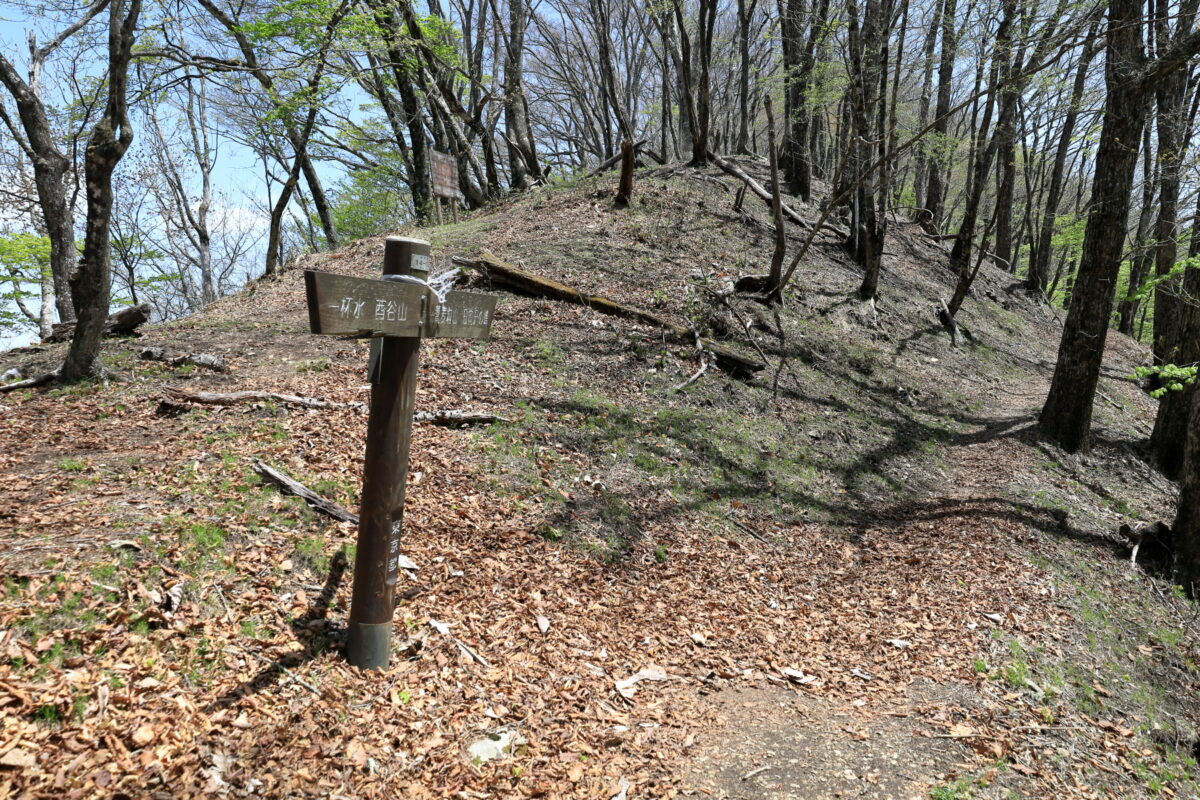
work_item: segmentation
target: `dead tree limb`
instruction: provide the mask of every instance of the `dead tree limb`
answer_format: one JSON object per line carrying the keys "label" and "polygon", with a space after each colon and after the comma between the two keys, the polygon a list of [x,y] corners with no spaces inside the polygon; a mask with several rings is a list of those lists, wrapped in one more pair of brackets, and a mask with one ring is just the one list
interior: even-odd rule
{"label": "dead tree limb", "polygon": [[[148,320],[151,310],[149,305],[143,304],[126,307],[108,316],[105,322],[104,336],[127,334],[132,334],[137,328]],[[43,341],[53,343],[64,342],[70,339],[74,332],[75,322],[64,322],[53,325],[51,334]]]}
{"label": "dead tree limb", "polygon": [[190,392],[174,387],[165,387],[164,392],[170,401],[210,405],[228,406],[250,402],[271,401],[315,409],[329,409],[361,407],[362,403],[339,403],[316,398],[303,397],[295,395],[250,390],[227,393],[203,392]]}
{"label": "dead tree limb", "polygon": [[[734,163],[710,152],[710,159],[725,172],[740,180],[758,197],[770,207],[772,203],[772,194],[765,187]],[[787,205],[781,203],[781,210],[785,217],[806,231],[813,231],[813,224]],[[847,237],[849,232],[826,221],[822,221],[823,227],[843,237]]]}
{"label": "dead tree limb", "polygon": [[488,424],[499,422],[510,422],[510,419],[489,413],[458,410],[437,410],[433,411],[422,411],[414,414],[414,422],[431,424],[449,427],[459,427],[467,425]]}
{"label": "dead tree limb", "polygon": [[[772,203],[772,195],[768,190],[737,165],[715,154],[710,152],[709,156],[712,161],[725,172],[740,180],[758,197],[770,207]],[[807,231],[812,229],[812,225],[795,211],[785,204],[781,204],[783,214],[790,220]]]}
{"label": "dead tree limb", "polygon": [[208,353],[178,354],[159,347],[144,348],[138,355],[143,360],[164,362],[172,366],[194,365],[218,372],[228,372],[228,367],[224,360],[217,356]]}
{"label": "dead tree limb", "polygon": [[296,480],[256,459],[254,463],[254,470],[266,481],[276,486],[285,494],[301,498],[312,508],[337,520],[357,524],[358,516],[339,505],[317,494]]}
{"label": "dead tree limb", "polygon": [[[691,343],[696,336],[690,328],[653,313],[625,305],[604,297],[588,295],[557,281],[539,276],[504,262],[486,250],[476,259],[454,258],[455,263],[476,270],[495,284],[526,295],[586,306],[598,312],[662,328],[675,339]],[[765,368],[765,363],[741,354],[729,347],[706,339],[701,339],[702,346],[715,357],[718,366],[734,376],[741,378],[748,377]]]}
{"label": "dead tree limb", "polygon": [[31,388],[47,384],[53,381],[59,377],[60,372],[57,369],[40,375],[6,384],[0,386],[0,393],[26,388]]}

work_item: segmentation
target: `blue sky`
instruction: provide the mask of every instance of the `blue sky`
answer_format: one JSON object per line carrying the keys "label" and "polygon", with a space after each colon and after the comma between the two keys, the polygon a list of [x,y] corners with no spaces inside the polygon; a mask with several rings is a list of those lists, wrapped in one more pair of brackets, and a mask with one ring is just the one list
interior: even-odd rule
{"label": "blue sky", "polygon": [[[214,188],[227,197],[226,211],[239,219],[250,219],[258,214],[256,207],[265,200],[265,191],[261,175],[261,169],[252,153],[232,142],[222,140],[214,176]],[[60,27],[33,20],[20,9],[0,0],[0,50],[25,74],[27,58],[27,32],[31,27],[37,31],[39,40],[44,41],[54,35]],[[0,350],[31,343],[37,338],[33,333],[10,334],[0,330]],[[45,78],[48,102],[54,102],[55,98],[53,68]],[[103,15],[92,24],[103,24]],[[136,138],[131,155],[136,152],[138,142]],[[0,136],[7,136],[7,132],[0,129]],[[333,181],[337,176],[330,176],[327,180]],[[0,96],[5,91],[0,87]]]}

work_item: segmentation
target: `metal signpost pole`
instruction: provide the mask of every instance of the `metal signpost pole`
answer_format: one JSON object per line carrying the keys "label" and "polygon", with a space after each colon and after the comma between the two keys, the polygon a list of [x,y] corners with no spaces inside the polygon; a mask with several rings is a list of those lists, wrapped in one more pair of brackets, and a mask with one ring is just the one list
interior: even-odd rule
{"label": "metal signpost pole", "polygon": [[[365,669],[385,669],[389,662],[404,502],[414,407],[420,340],[419,336],[379,337],[371,377],[372,383],[351,609],[348,633],[348,660],[352,665]],[[424,280],[428,275],[430,244],[422,240],[391,237],[385,243],[383,275],[413,275]]]}

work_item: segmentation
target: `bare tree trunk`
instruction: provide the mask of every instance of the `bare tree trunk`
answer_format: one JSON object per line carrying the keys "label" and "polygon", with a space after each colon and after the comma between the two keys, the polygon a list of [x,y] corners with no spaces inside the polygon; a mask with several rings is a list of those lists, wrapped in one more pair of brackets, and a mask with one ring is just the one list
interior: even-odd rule
{"label": "bare tree trunk", "polygon": [[[25,81],[4,54],[0,52],[0,81],[14,99],[25,138],[23,142],[14,128],[11,133],[32,163],[36,188],[46,233],[51,245],[51,273],[54,292],[54,304],[61,322],[73,321],[77,316],[69,279],[76,267],[77,257],[72,211],[68,197],[66,179],[72,162],[59,148],[51,121],[42,100],[42,70],[49,55],[105,9],[108,0],[96,0],[78,19],[43,46],[38,47],[34,38],[30,36],[29,79]],[[11,127],[10,121],[6,115],[3,120]]]}
{"label": "bare tree trunk", "polygon": [[736,153],[747,153],[750,139],[750,96],[751,92],[750,73],[750,34],[751,20],[757,6],[757,0],[738,0],[737,6],[738,26],[738,46],[739,58],[738,81],[739,86],[738,99],[739,106],[738,121],[738,131],[734,149]]}
{"label": "bare tree trunk", "polygon": [[1148,245],[1147,241],[1154,218],[1154,205],[1156,184],[1154,169],[1154,156],[1150,125],[1146,125],[1143,132],[1142,150],[1143,156],[1142,175],[1143,191],[1133,247],[1131,249],[1129,274],[1126,288],[1127,296],[1120,299],[1117,304],[1118,332],[1133,336],[1134,323],[1142,302],[1128,297],[1137,290],[1148,275],[1153,259],[1153,250]]}
{"label": "bare tree trunk", "polygon": [[1044,209],[1038,236],[1038,244],[1034,252],[1026,282],[1026,289],[1033,293],[1044,293],[1047,285],[1051,255],[1053,231],[1064,183],[1066,160],[1072,141],[1080,104],[1085,89],[1088,70],[1094,56],[1098,49],[1096,45],[1096,31],[1093,27],[1087,35],[1072,89],[1070,103],[1064,121],[1055,155],[1049,187],[1046,194]]}
{"label": "bare tree trunk", "polygon": [[929,212],[926,225],[931,232],[940,231],[943,223],[947,178],[951,155],[947,136],[950,124],[949,116],[953,87],[954,67],[957,51],[956,15],[956,0],[944,0],[941,23],[942,27],[937,99],[934,114],[935,123],[931,133],[933,152],[928,163],[928,185],[926,190],[925,207]]}
{"label": "bare tree trunk", "polygon": [[[1176,262],[1179,232],[1177,228],[1182,163],[1188,143],[1183,140],[1187,127],[1186,104],[1188,72],[1180,69],[1164,77],[1156,86],[1159,186],[1159,214],[1156,221],[1154,258],[1156,275],[1163,277],[1170,273]],[[1155,305],[1153,349],[1157,364],[1175,362],[1174,349],[1181,340],[1174,334],[1180,278],[1159,283],[1155,290]],[[1189,33],[1196,11],[1196,0],[1185,0],[1181,5],[1176,37],[1170,34],[1170,12],[1166,0],[1157,0],[1154,21],[1155,40],[1158,50],[1165,50],[1179,38]]]}
{"label": "bare tree trunk", "polygon": [[[1193,404],[1193,398],[1200,394],[1197,388],[1200,383],[1198,379],[1180,391],[1169,391],[1161,399],[1151,440],[1151,445],[1155,460],[1163,473],[1170,478],[1178,478],[1183,467],[1185,442],[1188,434],[1189,414]],[[1176,317],[1173,331],[1177,345],[1173,354],[1174,363],[1181,366],[1200,363],[1200,268],[1193,268],[1186,271],[1175,308]],[[1192,427],[1200,423],[1200,417],[1192,417]],[[1194,466],[1200,470],[1200,461]]]}
{"label": "bare tree trunk", "polygon": [[509,185],[520,191],[528,190],[532,183],[541,181],[541,173],[538,165],[528,117],[523,79],[523,59],[525,48],[525,35],[528,16],[526,0],[509,0],[509,25],[505,51],[504,100],[505,133],[507,138],[511,180]]}
{"label": "bare tree trunk", "polygon": [[[339,240],[333,220],[331,210],[321,182],[307,151],[307,139],[302,137],[289,110],[291,99],[280,96],[271,73],[259,64],[257,54],[250,40],[243,31],[240,22],[232,17],[210,0],[199,0],[200,4],[231,34],[242,54],[248,71],[260,85],[280,116],[288,139],[300,160],[302,169],[327,242],[330,247],[337,247]],[[342,2],[333,15],[331,23],[327,23],[327,39],[329,24],[336,25],[346,10],[346,3]],[[320,56],[322,65],[326,57],[327,40]],[[311,99],[310,104],[318,101]]]}
{"label": "bare tree trunk", "polygon": [[417,79],[403,43],[408,38],[389,0],[367,0],[381,33],[401,102],[401,116],[408,133],[408,146],[411,154],[408,181],[416,218],[421,221],[428,221],[433,209],[433,200],[430,167],[429,144],[416,86]]}
{"label": "bare tree trunk", "polygon": [[[933,78],[937,40],[944,6],[944,0],[936,0],[933,9],[934,15],[926,35],[923,53],[923,70],[918,115],[918,127],[922,128],[928,123],[932,102]],[[927,215],[923,214],[929,158],[927,146],[923,145],[916,151],[916,162],[914,180],[914,192],[917,222],[924,222]]]}
{"label": "bare tree trunk", "polygon": [[717,0],[699,0],[697,32],[699,72],[697,86],[695,87],[697,111],[697,126],[692,144],[692,158],[690,162],[691,166],[702,166],[708,163],[708,158],[712,105],[710,78],[710,72],[712,64],[712,48],[717,8]]}
{"label": "bare tree trunk", "polygon": [[770,302],[780,302],[782,287],[782,267],[786,251],[786,235],[779,180],[779,154],[776,142],[775,120],[769,95],[764,98],[764,106],[768,123],[768,140],[771,183],[771,207],[774,225],[775,242],[767,282],[763,292]]}
{"label": "bare tree trunk", "polygon": [[858,174],[852,228],[856,238],[855,256],[865,273],[857,296],[864,302],[873,302],[876,297],[887,226],[886,208],[887,200],[886,171],[870,169],[877,152],[882,152],[887,145],[883,123],[886,111],[881,89],[886,85],[887,66],[884,62],[884,43],[887,37],[892,5],[884,0],[866,0],[860,26],[857,0],[848,0],[850,61],[852,85],[852,114],[854,121],[854,173]]}
{"label": "bare tree trunk", "polygon": [[1175,567],[1176,579],[1194,598],[1200,578],[1200,392],[1196,392],[1190,410],[1192,424],[1185,426],[1188,430],[1184,452],[1178,511],[1173,528],[1176,545],[1176,558]]}
{"label": "bare tree trunk", "polygon": [[[969,277],[972,273],[971,256],[974,234],[990,168],[1001,141],[1014,124],[1017,98],[1017,87],[1007,85],[1000,93],[998,118],[995,131],[989,136],[994,97],[990,93],[985,100],[983,118],[976,136],[975,156],[966,193],[966,206],[950,255],[950,266],[961,276],[949,306],[950,315],[956,315],[969,289]],[[995,85],[1009,76],[1013,67],[1012,42],[1012,28],[1017,10],[1016,0],[1003,0],[1003,15],[995,37],[996,44],[989,82]]]}
{"label": "bare tree trunk", "polygon": [[1039,420],[1043,432],[1068,452],[1087,450],[1090,446],[1092,409],[1104,351],[1124,245],[1132,185],[1138,152],[1130,143],[1139,141],[1155,83],[1185,62],[1200,46],[1200,34],[1195,34],[1165,55],[1148,64],[1143,48],[1141,0],[1110,0],[1108,16],[1105,114],[1095,166],[1095,175],[1081,263],[1064,329],[1053,382]]}
{"label": "bare tree trunk", "polygon": [[[781,164],[790,190],[806,202],[811,201],[811,183],[814,170],[811,136],[813,125],[813,106],[808,96],[817,59],[817,49],[826,38],[829,0],[815,0],[810,15],[808,0],[787,0],[780,3],[783,30],[781,34],[785,76],[785,113],[788,123]],[[803,36],[807,26],[807,37]]]}
{"label": "bare tree trunk", "polygon": [[122,0],[109,0],[107,95],[105,107],[90,135],[85,153],[85,175],[87,190],[87,216],[82,258],[71,280],[72,294],[76,301],[77,323],[61,372],[61,379],[70,382],[103,375],[103,367],[99,359],[100,347],[109,308],[111,285],[111,265],[110,228],[113,196],[111,180],[113,172],[133,140],[126,99],[128,68],[135,39],[135,31],[141,8],[141,0]]}

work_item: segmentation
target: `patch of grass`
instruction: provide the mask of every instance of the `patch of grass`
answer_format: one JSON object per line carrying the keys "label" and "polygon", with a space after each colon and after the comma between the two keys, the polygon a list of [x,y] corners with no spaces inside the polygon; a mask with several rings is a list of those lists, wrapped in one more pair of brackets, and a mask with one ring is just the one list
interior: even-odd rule
{"label": "patch of grass", "polygon": [[1028,662],[1019,659],[1011,662],[1003,667],[1002,672],[1002,677],[1009,686],[1019,689],[1029,688],[1030,684],[1030,667]]}
{"label": "patch of grass", "polygon": [[309,536],[299,541],[295,547],[295,560],[312,568],[320,568],[326,540],[316,536]]}
{"label": "patch of grass", "polygon": [[88,463],[85,459],[76,457],[68,457],[59,461],[58,466],[59,469],[66,472],[81,472],[88,468]]}
{"label": "patch of grass", "polygon": [[534,343],[533,348],[534,359],[542,366],[548,368],[552,368],[560,366],[565,359],[565,355],[557,343],[546,339],[539,339]]}
{"label": "patch of grass", "polygon": [[974,790],[976,786],[976,781],[968,776],[957,779],[952,783],[933,788],[929,796],[930,800],[966,800],[974,795]]}
{"label": "patch of grass", "polygon": [[298,374],[319,373],[327,371],[331,368],[331,360],[327,357],[322,357],[316,359],[298,362],[293,365],[293,371]]}

